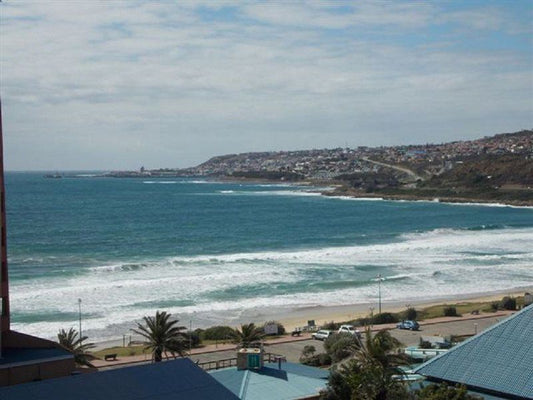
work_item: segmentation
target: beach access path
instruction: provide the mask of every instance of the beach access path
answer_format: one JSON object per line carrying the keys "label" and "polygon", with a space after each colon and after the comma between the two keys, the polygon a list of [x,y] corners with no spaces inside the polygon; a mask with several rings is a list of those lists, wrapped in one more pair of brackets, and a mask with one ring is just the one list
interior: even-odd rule
{"label": "beach access path", "polygon": [[[466,314],[461,317],[442,317],[421,321],[419,331],[412,331],[396,329],[396,324],[386,324],[370,326],[373,332],[385,329],[391,330],[391,334],[399,340],[406,346],[417,345],[421,336],[473,335],[480,332],[497,323],[513,313],[513,311],[501,311],[493,313],[481,313],[477,315]],[[265,342],[265,352],[283,355],[291,362],[297,362],[304,347],[310,344],[314,345],[318,354],[323,351],[323,342],[311,339],[311,333],[305,332],[299,337],[285,336]],[[235,357],[236,351],[235,344],[214,344],[192,349],[191,359],[196,362],[216,361]],[[117,357],[115,361],[95,360],[92,362],[97,368],[102,370],[111,369],[151,362],[151,355],[147,353],[143,355]]]}

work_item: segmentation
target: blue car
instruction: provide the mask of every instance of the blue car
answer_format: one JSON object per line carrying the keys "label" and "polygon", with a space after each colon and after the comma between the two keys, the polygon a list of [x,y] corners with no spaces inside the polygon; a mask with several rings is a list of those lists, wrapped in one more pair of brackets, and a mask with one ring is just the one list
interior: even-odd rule
{"label": "blue car", "polygon": [[419,326],[418,322],[410,320],[406,320],[397,324],[397,328],[400,329],[414,330],[418,330],[420,326]]}

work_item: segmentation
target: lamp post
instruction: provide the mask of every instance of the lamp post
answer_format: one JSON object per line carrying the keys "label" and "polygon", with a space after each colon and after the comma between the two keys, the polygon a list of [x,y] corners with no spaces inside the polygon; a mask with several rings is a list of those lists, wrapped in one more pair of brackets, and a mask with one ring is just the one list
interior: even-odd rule
{"label": "lamp post", "polygon": [[79,310],[79,338],[81,342],[82,336],[82,322],[81,309],[81,305],[82,301],[80,297],[78,300]]}

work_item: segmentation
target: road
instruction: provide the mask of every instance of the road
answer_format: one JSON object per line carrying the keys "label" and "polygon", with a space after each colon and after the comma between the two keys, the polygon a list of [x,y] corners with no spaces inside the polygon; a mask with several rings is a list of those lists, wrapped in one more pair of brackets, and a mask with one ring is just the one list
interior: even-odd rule
{"label": "road", "polygon": [[[473,335],[482,331],[502,320],[511,313],[508,312],[501,312],[497,314],[457,317],[443,317],[421,322],[421,327],[419,331],[398,330],[394,324],[373,327],[374,331],[385,328],[390,329],[391,335],[401,341],[405,346],[418,345],[421,336]],[[311,339],[310,334],[306,334],[301,338],[284,337],[265,344],[265,351],[271,353],[282,355],[290,362],[298,362],[303,349],[307,345],[315,346],[317,353],[323,352],[323,342]],[[216,361],[237,357],[234,345],[226,344],[217,346],[212,345],[197,349],[193,349],[191,360],[201,363],[211,361]],[[114,362],[109,362],[97,360],[93,363],[100,369],[112,369],[134,364],[150,363],[149,356],[135,356],[133,357],[124,357]]]}
{"label": "road", "polygon": [[[422,324],[419,331],[402,330],[395,328],[390,330],[391,334],[406,346],[418,345],[421,336],[437,336],[464,335],[473,335],[476,331],[479,333],[505,318],[500,316],[498,317],[490,317],[471,320],[458,319],[454,321],[439,322],[430,324]],[[265,346],[265,351],[267,352],[284,355],[289,362],[298,362],[303,349],[307,345],[311,345],[315,346],[317,353],[324,352],[323,342],[309,338],[309,339],[296,342],[277,343]],[[235,350],[228,350],[222,352],[193,355],[192,359],[199,362],[220,360],[235,357]]]}
{"label": "road", "polygon": [[401,167],[396,165],[388,164],[385,163],[372,160],[366,157],[362,157],[363,160],[374,164],[393,169],[403,172],[407,174],[412,177],[415,181],[421,179],[419,180],[424,180],[424,178],[417,174],[413,171],[407,168]]}

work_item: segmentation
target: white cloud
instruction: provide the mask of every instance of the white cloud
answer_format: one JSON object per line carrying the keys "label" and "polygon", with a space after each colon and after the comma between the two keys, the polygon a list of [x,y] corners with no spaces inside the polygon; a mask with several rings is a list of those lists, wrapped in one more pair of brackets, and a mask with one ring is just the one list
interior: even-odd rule
{"label": "white cloud", "polygon": [[[9,2],[0,4],[1,18],[0,59],[5,126],[7,168],[136,168],[140,162],[152,167],[192,165],[218,153],[252,150],[334,146],[341,145],[376,144],[442,140],[463,135],[478,135],[531,127],[531,52],[514,49],[493,50],[457,47],[457,33],[453,28],[436,37],[430,29],[449,23],[465,27],[474,10],[444,14],[434,4],[358,2],[349,10],[338,10],[338,2],[228,3],[232,10],[226,10],[221,2],[160,3],[156,2],[35,2],[22,4]],[[495,19],[473,24],[473,29],[497,29],[511,24],[508,18],[502,22],[495,8],[477,10],[479,16],[489,12]],[[205,12],[224,13],[229,14],[207,19]],[[58,148],[69,149],[69,156],[62,159]]]}

